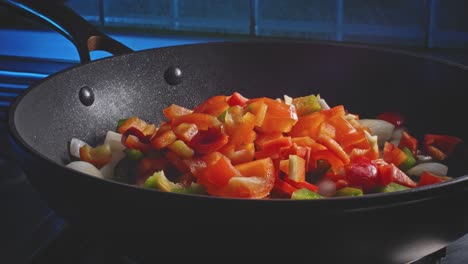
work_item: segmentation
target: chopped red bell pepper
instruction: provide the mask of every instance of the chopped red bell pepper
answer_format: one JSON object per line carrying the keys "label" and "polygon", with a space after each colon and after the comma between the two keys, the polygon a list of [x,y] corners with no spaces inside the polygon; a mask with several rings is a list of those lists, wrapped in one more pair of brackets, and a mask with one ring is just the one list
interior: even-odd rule
{"label": "chopped red bell pepper", "polygon": [[287,183],[297,189],[305,188],[314,192],[317,192],[318,190],[318,186],[313,184],[306,181],[302,181],[298,182],[291,179],[285,176],[284,181]]}
{"label": "chopped red bell pepper", "polygon": [[440,160],[444,160],[454,152],[456,148],[462,141],[460,138],[453,136],[442,135],[430,134],[426,134],[424,137],[423,144],[424,150],[429,153],[432,157]]}
{"label": "chopped red bell pepper", "polygon": [[227,102],[227,96],[221,95],[217,96],[215,96],[211,97],[196,107],[194,108],[193,112],[196,113],[202,113],[210,115],[217,117],[222,113],[229,108],[229,104]]}
{"label": "chopped red bell pepper", "polygon": [[407,187],[411,188],[415,188],[418,184],[415,182],[395,165],[396,164],[388,164],[386,165],[382,165],[382,167],[378,169],[381,174],[382,179],[392,179],[392,182],[394,182]]}
{"label": "chopped red bell pepper", "polygon": [[166,131],[161,133],[157,133],[151,140],[151,144],[154,148],[158,149],[162,149],[166,147],[172,143],[177,140],[177,136],[175,134],[172,130],[168,130]]}
{"label": "chopped red bell pepper", "polygon": [[405,118],[404,117],[401,113],[397,112],[392,112],[388,111],[390,112],[384,112],[377,116],[377,118],[388,122],[392,124],[396,127],[400,127],[404,125],[405,122]]}
{"label": "chopped red bell pepper", "polygon": [[244,107],[246,104],[248,100],[248,99],[243,96],[239,93],[238,92],[234,92],[231,96],[228,97],[227,102],[229,105],[230,106],[238,105]]}
{"label": "chopped red bell pepper", "polygon": [[124,134],[122,137],[122,141],[121,141],[123,145],[130,149],[135,149],[140,151],[145,154],[147,154],[153,151],[154,149],[152,145],[148,143],[142,143],[138,137],[130,134]]}
{"label": "chopped red bell pepper", "polygon": [[398,145],[398,148],[403,150],[405,147],[409,149],[414,156],[418,155],[417,154],[418,146],[418,140],[405,131],[403,131],[401,136],[400,141]]}
{"label": "chopped red bell pepper", "polygon": [[177,126],[173,128],[173,130],[177,137],[182,140],[186,142],[190,142],[193,138],[198,132],[198,129],[196,125],[195,124],[183,123],[182,123]]}
{"label": "chopped red bell pepper", "polygon": [[207,131],[199,131],[188,144],[193,149],[198,153],[203,154],[207,154],[218,150],[228,143],[229,137],[228,135],[224,133],[218,128],[212,128],[207,129]]}
{"label": "chopped red bell pepper", "polygon": [[298,189],[294,187],[290,184],[280,179],[276,179],[275,181],[274,188],[275,190],[280,192],[289,196],[291,196],[294,191]]}
{"label": "chopped red bell pepper", "polygon": [[423,186],[430,185],[438,183],[447,181],[450,178],[443,176],[436,175],[426,171],[425,171],[420,175],[420,179],[417,185],[418,187]]}

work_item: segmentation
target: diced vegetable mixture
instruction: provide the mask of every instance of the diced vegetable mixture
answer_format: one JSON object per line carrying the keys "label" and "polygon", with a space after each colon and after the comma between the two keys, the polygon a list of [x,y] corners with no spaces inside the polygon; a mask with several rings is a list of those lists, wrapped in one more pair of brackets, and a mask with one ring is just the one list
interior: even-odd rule
{"label": "diced vegetable mixture", "polygon": [[107,133],[104,143],[94,147],[76,138],[71,140],[70,153],[73,159],[67,166],[95,176],[161,191],[235,198],[266,199],[275,198],[298,199],[318,199],[343,196],[359,196],[371,193],[400,191],[449,180],[448,169],[444,162],[462,141],[458,138],[446,135],[425,134],[420,142],[406,129],[404,118],[399,113],[386,112],[373,119],[362,119],[356,114],[351,113],[342,105],[330,107],[319,94],[293,98],[286,96],[282,98],[247,98],[236,92],[230,95],[220,95],[211,97],[193,109],[173,104],[162,110],[166,120],[157,124],[133,116],[118,120],[116,130]]}

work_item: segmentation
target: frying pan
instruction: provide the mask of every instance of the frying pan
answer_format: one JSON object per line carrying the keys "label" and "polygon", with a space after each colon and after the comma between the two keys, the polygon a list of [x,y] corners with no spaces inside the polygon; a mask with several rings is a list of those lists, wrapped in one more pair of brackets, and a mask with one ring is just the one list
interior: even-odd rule
{"label": "frying pan", "polygon": [[[77,46],[82,64],[54,74],[27,89],[11,106],[9,114],[9,129],[18,159],[22,162],[31,183],[54,210],[73,226],[121,246],[123,250],[137,250],[156,257],[167,254],[174,257],[207,255],[203,259],[220,260],[258,255],[264,258],[285,256],[289,260],[297,259],[327,263],[405,263],[416,260],[445,246],[468,232],[468,182],[466,157],[455,159],[449,164],[450,175],[458,177],[445,183],[394,193],[316,200],[245,200],[160,192],[96,178],[67,168],[63,165],[69,160],[68,143],[73,136],[94,144],[102,141],[107,130],[113,130],[118,119],[135,115],[154,123],[163,120],[162,109],[173,103],[191,108],[211,96],[239,92],[248,97],[320,94],[330,105],[343,104],[352,112],[371,118],[384,111],[398,110],[405,116],[411,132],[419,137],[428,132],[455,135],[466,141],[468,133],[464,119],[466,99],[464,88],[468,87],[468,69],[461,65],[400,51],[357,45],[309,41],[268,40],[210,43],[151,49],[135,52],[95,29],[72,11],[58,4],[42,5],[35,1],[3,1],[6,5],[25,14],[38,16],[56,28]],[[106,49],[116,56],[90,62],[88,50]]]}

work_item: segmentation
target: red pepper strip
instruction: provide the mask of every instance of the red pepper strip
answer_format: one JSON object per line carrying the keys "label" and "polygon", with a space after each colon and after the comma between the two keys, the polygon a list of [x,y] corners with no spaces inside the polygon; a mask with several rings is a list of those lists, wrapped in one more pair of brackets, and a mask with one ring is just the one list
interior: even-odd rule
{"label": "red pepper strip", "polygon": [[418,183],[418,187],[423,186],[434,184],[446,181],[447,179],[447,178],[430,173],[425,171],[421,174],[420,179]]}
{"label": "red pepper strip", "polygon": [[317,192],[318,190],[318,186],[305,181],[298,182],[294,181],[287,177],[286,178],[285,176],[284,181],[289,184],[295,188],[299,189],[304,188],[308,189],[314,192]]}
{"label": "red pepper strip", "polygon": [[186,142],[190,142],[193,138],[198,132],[198,129],[196,125],[194,124],[185,123],[181,123],[173,129],[173,131],[179,139],[180,139]]}
{"label": "red pepper strip", "polygon": [[153,152],[153,147],[149,144],[142,143],[136,136],[132,135],[123,135],[122,137],[122,141],[121,141],[123,145],[130,149],[135,149],[139,150],[145,154],[150,153],[152,150]]}
{"label": "red pepper strip", "polygon": [[274,190],[283,195],[287,195],[287,196],[291,197],[292,193],[297,189],[295,188],[291,185],[280,178],[280,165],[281,161],[278,159],[274,159],[273,162],[274,166],[275,170],[274,168],[275,181],[273,189]]}
{"label": "red pepper strip", "polygon": [[[423,143],[426,150],[427,151],[431,154],[431,147],[441,151],[446,156],[450,156],[456,148],[458,144],[462,142],[460,138],[452,136],[441,135],[431,134],[426,134],[424,137]],[[446,157],[442,158],[445,159]]]}
{"label": "red pepper strip", "polygon": [[322,134],[318,137],[317,142],[325,146],[329,150],[335,154],[344,164],[348,164],[350,162],[350,158],[347,154],[337,142],[332,138],[325,134]]}
{"label": "red pepper strip", "polygon": [[396,165],[396,166],[400,166],[407,158],[407,157],[406,153],[399,148],[394,146],[393,144],[389,142],[385,142],[384,146],[383,155],[383,160],[388,163],[392,163]]}
{"label": "red pepper strip", "polygon": [[194,149],[196,153],[206,154],[217,151],[227,144],[230,137],[224,133],[218,128],[210,128],[206,131],[199,131],[188,144],[193,149]]}
{"label": "red pepper strip", "polygon": [[172,143],[177,140],[177,136],[175,134],[172,130],[168,130],[160,134],[158,134],[151,139],[151,144],[154,148],[159,149],[165,148],[166,147]]}
{"label": "red pepper strip", "polygon": [[389,179],[391,178],[393,182],[403,185],[410,188],[414,188],[417,187],[417,183],[415,182],[395,165],[396,164],[388,164],[380,167],[379,168],[379,172],[381,175],[381,181],[385,179]]}
{"label": "red pepper strip", "polygon": [[404,149],[406,147],[410,150],[413,155],[416,156],[418,147],[418,143],[417,139],[408,134],[406,131],[403,131],[402,136],[398,145],[399,150],[400,149]]}
{"label": "red pepper strip", "polygon": [[405,122],[404,116],[400,113],[396,112],[384,112],[377,116],[377,118],[388,122],[393,124],[396,127],[401,127]]}
{"label": "red pepper strip", "polygon": [[141,151],[146,154],[152,151],[152,147],[149,143],[150,141],[149,137],[144,135],[143,132],[138,129],[134,127],[130,127],[122,134],[121,143],[128,148],[132,149],[136,149]]}
{"label": "red pepper strip", "polygon": [[229,108],[229,104],[227,102],[227,97],[223,95],[223,96],[219,95],[221,96],[215,96],[211,97],[196,107],[194,108],[193,113],[202,113],[210,115],[217,117],[218,116],[222,113]]}
{"label": "red pepper strip", "polygon": [[276,179],[274,186],[274,189],[284,194],[291,196],[296,189],[297,191],[297,189],[288,183],[280,179]]}
{"label": "red pepper strip", "polygon": [[143,131],[148,125],[148,123],[147,123],[141,119],[135,116],[133,116],[129,118],[118,127],[118,132],[122,134],[124,134],[128,129],[133,127],[141,131]]}
{"label": "red pepper strip", "polygon": [[179,116],[171,120],[171,122],[174,127],[177,126],[182,123],[186,123],[195,124],[199,130],[208,130],[208,128],[213,127],[219,127],[223,124],[216,118],[218,117],[210,115],[209,114],[199,113],[192,113],[194,114],[189,114],[181,116]]}
{"label": "red pepper strip", "polygon": [[141,130],[135,127],[130,127],[124,132],[122,138],[122,142],[125,142],[128,135],[133,135],[137,137],[142,143],[146,144],[150,142],[150,138],[146,136],[145,135]]}
{"label": "red pepper strip", "polygon": [[243,107],[245,106],[248,99],[243,96],[239,93],[238,92],[234,92],[231,96],[228,97],[227,102],[229,105],[230,106],[238,105]]}
{"label": "red pepper strip", "polygon": [[194,113],[193,112],[193,111],[184,107],[177,105],[173,104],[168,107],[162,110],[165,117],[169,120],[170,120],[179,116],[190,114]]}

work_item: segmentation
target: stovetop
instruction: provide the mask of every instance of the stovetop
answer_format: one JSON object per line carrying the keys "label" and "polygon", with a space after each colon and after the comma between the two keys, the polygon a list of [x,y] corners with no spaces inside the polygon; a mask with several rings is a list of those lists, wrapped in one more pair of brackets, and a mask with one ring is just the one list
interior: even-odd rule
{"label": "stovetop", "polygon": [[[86,232],[70,225],[46,205],[40,196],[29,183],[27,178],[20,166],[14,159],[8,142],[5,110],[7,109],[8,103],[16,94],[36,80],[72,65],[67,63],[56,63],[25,60],[16,60],[12,63],[12,58],[0,58],[0,61],[9,60],[9,65],[15,66],[12,71],[2,71],[0,66],[0,94],[3,90],[3,96],[10,96],[5,106],[0,106],[0,207],[4,211],[0,218],[0,263],[31,263],[35,264],[56,263],[86,264],[95,263],[154,263],[154,259],[145,259],[144,255],[130,255],[126,252],[117,251],[112,248],[112,241],[99,240]],[[446,247],[419,260],[415,260],[412,264],[457,264],[468,263],[468,234]],[[447,58],[468,65],[468,55],[460,56],[440,52],[431,54],[445,59]],[[33,72],[37,69],[41,69],[40,73],[30,75],[26,78],[20,74],[14,75],[15,71],[20,72],[25,69],[29,72]]]}

